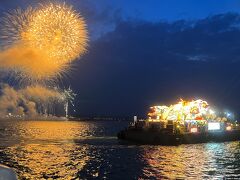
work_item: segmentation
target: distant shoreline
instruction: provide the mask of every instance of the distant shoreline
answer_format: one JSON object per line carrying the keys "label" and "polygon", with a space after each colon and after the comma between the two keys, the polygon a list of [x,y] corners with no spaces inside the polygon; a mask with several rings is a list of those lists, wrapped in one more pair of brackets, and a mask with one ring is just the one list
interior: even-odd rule
{"label": "distant shoreline", "polygon": [[1,120],[5,121],[9,121],[7,120],[12,121],[60,121],[58,122],[67,121],[84,121],[82,122],[87,121],[130,121],[134,118],[120,118],[116,117],[110,118],[106,118],[102,117],[102,118],[97,117],[89,118],[90,117],[84,118],[86,117],[82,118],[73,118],[73,117],[66,119],[68,118],[62,117],[53,117],[55,118],[47,117],[49,118],[43,117],[34,117],[30,118],[0,118],[0,122]]}

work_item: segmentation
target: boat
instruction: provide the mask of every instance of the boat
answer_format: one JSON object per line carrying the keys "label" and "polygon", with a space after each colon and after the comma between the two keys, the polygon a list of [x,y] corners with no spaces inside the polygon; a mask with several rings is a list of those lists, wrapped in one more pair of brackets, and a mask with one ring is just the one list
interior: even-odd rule
{"label": "boat", "polygon": [[167,145],[194,144],[196,143],[219,142],[232,141],[236,141],[240,140],[240,127],[237,121],[231,120],[229,113],[225,113],[227,117],[223,117],[217,116],[215,112],[211,109],[206,101],[199,100],[187,102],[182,100],[176,104],[169,107],[165,106],[156,106],[149,108],[151,109],[148,115],[148,119],[144,120],[142,119],[138,120],[137,117],[134,117],[134,121],[125,129],[121,131],[117,135],[119,139],[140,144]]}
{"label": "boat", "polygon": [[0,180],[16,180],[18,179],[15,171],[12,169],[6,166],[0,164]]}
{"label": "boat", "polygon": [[159,128],[158,122],[152,123],[144,120],[139,120],[124,130],[120,131],[118,134],[118,139],[126,140],[140,144],[166,145],[194,144],[199,143],[216,142],[235,141],[240,140],[240,130],[238,124],[232,125],[228,125],[223,123],[215,122],[209,123],[207,127],[216,126],[217,129],[210,130],[207,128],[201,128],[203,129],[193,127],[191,131],[182,131],[181,127],[180,127],[175,124],[169,124],[167,128]]}

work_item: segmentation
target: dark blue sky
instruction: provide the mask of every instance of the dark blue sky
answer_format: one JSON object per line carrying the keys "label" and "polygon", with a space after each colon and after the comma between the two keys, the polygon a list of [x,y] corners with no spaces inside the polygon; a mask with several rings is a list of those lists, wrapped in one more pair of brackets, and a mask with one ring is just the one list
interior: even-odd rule
{"label": "dark blue sky", "polygon": [[[80,8],[88,6],[93,9],[95,8],[99,11],[103,11],[107,8],[113,9],[119,9],[122,11],[122,15],[127,18],[130,17],[134,17],[138,16],[138,18],[153,21],[157,21],[162,19],[173,20],[185,18],[190,19],[203,18],[209,15],[212,15],[218,13],[223,13],[231,11],[239,12],[240,4],[239,0],[203,0],[199,1],[193,0],[153,0],[149,1],[141,0],[130,0],[132,1],[124,0],[119,1],[105,0],[100,1],[96,0],[66,0],[66,2],[70,4],[74,4],[76,8]],[[30,4],[30,3],[34,5],[38,2],[43,2],[46,0],[1,0],[0,7],[1,5],[1,9],[6,9],[20,7],[25,6]],[[61,2],[63,1],[57,0]]]}
{"label": "dark blue sky", "polygon": [[195,20],[205,18],[212,15],[230,12],[240,12],[240,2],[236,0],[203,0],[199,1],[193,0],[153,0],[149,1],[143,0],[123,0],[119,1],[105,0],[98,1],[86,0],[78,1],[80,0],[72,0],[68,3],[74,4],[79,8],[89,22],[90,29],[94,28],[92,32],[92,36],[95,36],[96,32],[105,32],[105,30],[112,29],[116,21],[123,20],[140,20],[152,22],[165,21],[172,22],[178,20],[184,19],[189,20]]}
{"label": "dark blue sky", "polygon": [[[235,0],[203,0],[199,1],[193,0],[123,0],[119,1],[105,0],[71,0],[67,3],[74,5],[75,9],[81,12],[88,24],[91,40],[88,53],[84,56],[74,65],[73,70],[63,81],[66,86],[70,84],[78,95],[76,102],[77,108],[77,113],[83,116],[92,115],[144,115],[149,106],[160,103],[173,103],[179,98],[202,98],[219,107],[229,109],[239,115],[240,103],[240,16],[240,2]],[[0,0],[0,6],[1,12],[14,8],[18,6],[23,7],[30,3],[34,5],[38,1],[20,0]]]}
{"label": "dark blue sky", "polygon": [[[117,9],[121,9],[124,17],[135,17],[146,20],[150,21],[169,20],[171,21],[179,19],[196,19],[201,18],[218,13],[223,13],[231,11],[238,12],[240,7],[240,2],[236,0],[203,0],[199,1],[193,0],[153,0],[149,1],[143,0],[133,0],[129,1],[125,0],[118,1],[106,0],[102,0],[101,3],[101,7],[111,6]],[[96,4],[100,2],[95,1]]]}
{"label": "dark blue sky", "polygon": [[[140,20],[152,22],[165,21],[171,22],[182,19],[189,20],[193,20],[202,19],[212,15],[230,12],[240,12],[240,2],[237,0],[203,0],[199,1],[193,0],[153,0],[149,1],[143,0],[120,0],[122,1],[104,0],[99,1],[97,0],[66,0],[65,2],[74,6],[74,8],[82,13],[88,22],[89,27],[91,31],[91,37],[99,37],[99,32],[100,34],[113,29],[115,27],[116,21],[123,20]],[[20,7],[24,8],[29,5],[35,5],[40,2],[40,3],[49,2],[45,0],[1,0],[0,4],[0,8],[1,12]],[[61,0],[56,0],[60,2],[64,2]]]}

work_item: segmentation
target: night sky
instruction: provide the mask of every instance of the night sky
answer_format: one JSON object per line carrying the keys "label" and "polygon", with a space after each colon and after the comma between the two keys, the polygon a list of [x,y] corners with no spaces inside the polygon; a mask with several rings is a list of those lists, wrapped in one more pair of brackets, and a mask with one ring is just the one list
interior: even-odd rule
{"label": "night sky", "polygon": [[[76,100],[77,114],[81,116],[97,115],[112,116],[128,116],[137,115],[144,116],[150,105],[175,103],[180,98],[202,98],[214,106],[232,111],[236,114],[240,115],[240,2],[232,0],[203,0],[199,1],[193,0],[130,0],[113,1],[109,0],[71,0],[66,2],[71,5],[85,17],[89,29],[90,41],[88,53],[73,65],[72,70],[60,83],[61,86],[71,86],[78,95]],[[1,17],[3,12],[19,7],[25,8],[29,4],[33,5],[45,1],[15,0],[0,0]]]}

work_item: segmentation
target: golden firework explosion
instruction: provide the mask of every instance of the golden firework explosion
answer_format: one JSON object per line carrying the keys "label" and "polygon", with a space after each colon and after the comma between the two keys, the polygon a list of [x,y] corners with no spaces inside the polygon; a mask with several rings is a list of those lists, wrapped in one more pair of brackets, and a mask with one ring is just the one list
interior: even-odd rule
{"label": "golden firework explosion", "polygon": [[47,5],[40,5],[40,7],[33,15],[28,27],[24,33],[22,33],[22,39],[28,43],[34,48],[40,49],[48,54],[49,56],[62,62],[71,61],[83,54],[86,50],[88,39],[85,22],[81,16],[73,10],[71,6],[67,6],[65,3],[61,4],[55,4],[51,3]]}
{"label": "golden firework explosion", "polygon": [[86,50],[88,39],[88,35],[85,22],[83,18],[77,12],[73,10],[72,6],[69,6],[64,3],[62,4],[51,3],[44,5],[40,5],[35,9],[29,7],[25,12],[19,9],[7,14],[3,19],[3,28],[1,37],[3,41],[4,45],[2,52],[0,52],[0,67],[18,72],[28,79],[36,81],[41,80],[48,80],[60,75],[68,70],[70,63],[74,60],[83,55]]}

